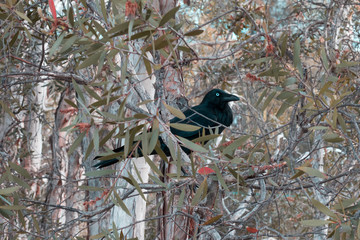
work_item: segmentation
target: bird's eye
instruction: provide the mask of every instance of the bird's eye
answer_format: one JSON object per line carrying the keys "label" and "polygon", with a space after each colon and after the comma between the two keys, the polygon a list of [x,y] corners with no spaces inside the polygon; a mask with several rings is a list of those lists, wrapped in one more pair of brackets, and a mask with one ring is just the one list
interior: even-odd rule
{"label": "bird's eye", "polygon": [[220,93],[216,93],[216,96],[220,96]]}

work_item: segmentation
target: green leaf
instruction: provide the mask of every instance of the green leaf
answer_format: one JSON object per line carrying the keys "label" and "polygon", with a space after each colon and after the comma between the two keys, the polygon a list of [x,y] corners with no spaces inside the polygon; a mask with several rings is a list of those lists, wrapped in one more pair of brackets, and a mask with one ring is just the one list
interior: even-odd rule
{"label": "green leaf", "polygon": [[191,141],[195,143],[199,142],[203,142],[211,140],[216,138],[220,136],[220,134],[212,134],[210,135],[205,135],[194,139]]}
{"label": "green leaf", "polygon": [[0,195],[9,195],[17,191],[22,187],[18,186],[14,186],[16,187],[12,187],[1,189],[0,190]]}
{"label": "green leaf", "polygon": [[300,38],[297,38],[294,44],[294,56],[293,63],[294,61],[294,66],[298,69],[300,76],[303,76],[303,71],[301,62],[300,57]]}
{"label": "green leaf", "polygon": [[196,152],[199,152],[204,153],[208,152],[208,150],[201,146],[192,142],[185,138],[183,138],[179,136],[177,136],[184,145],[186,147]]}
{"label": "green leaf", "polygon": [[1,206],[0,207],[1,209],[10,210],[16,210],[14,211],[23,210],[27,208],[25,206],[17,205],[3,205]]}
{"label": "green leaf", "polygon": [[313,177],[318,177],[323,179],[327,179],[327,178],[326,174],[323,173],[316,169],[309,167],[297,167],[299,168],[294,168],[296,169],[306,173],[310,176]]}
{"label": "green leaf", "polygon": [[62,53],[64,52],[74,45],[75,41],[78,40],[78,36],[77,35],[73,35],[73,36],[69,38],[64,42],[60,51]]}
{"label": "green leaf", "polygon": [[355,66],[360,65],[360,62],[353,62],[349,61],[351,62],[341,62],[341,63],[336,65],[337,69],[338,68],[352,67]]}
{"label": "green leaf", "polygon": [[128,33],[128,37],[130,41],[131,39],[131,35],[134,24],[134,19],[131,19],[129,24]]}
{"label": "green leaf", "polygon": [[338,143],[344,141],[344,139],[340,137],[339,136],[338,134],[334,133],[328,133],[324,135],[323,134],[323,139],[328,142],[334,143]]}
{"label": "green leaf", "polygon": [[145,67],[146,67],[146,70],[149,76],[152,74],[152,69],[150,61],[144,57],[143,59]]}
{"label": "green leaf", "polygon": [[169,20],[175,17],[175,15],[179,9],[181,7],[179,6],[176,7],[168,11],[163,17],[160,21],[158,27],[160,27],[167,23]]}
{"label": "green leaf", "polygon": [[325,50],[325,49],[323,46],[320,51],[320,54],[323,65],[325,68],[326,69],[328,69],[329,65],[329,64]]}
{"label": "green leaf", "polygon": [[268,105],[274,97],[276,95],[276,91],[273,91],[266,99],[262,107],[262,111],[264,111]]}
{"label": "green leaf", "polygon": [[15,163],[9,162],[8,163],[11,169],[15,170],[17,172],[25,178],[30,179],[32,178],[30,174],[29,174],[27,170],[20,166]]}
{"label": "green leaf", "polygon": [[164,48],[168,46],[171,42],[176,40],[176,38],[170,38],[168,37],[172,35],[164,34],[157,39],[151,44],[144,47],[143,50],[145,52],[155,50],[159,50]]}
{"label": "green leaf", "polygon": [[144,155],[144,158],[145,160],[148,164],[154,173],[155,172],[157,175],[162,176],[163,176],[162,172],[159,169],[151,159],[146,155]]}
{"label": "green leaf", "polygon": [[70,7],[68,12],[68,16],[69,22],[72,27],[74,27],[74,22],[75,24],[74,19],[74,12],[72,7]]}
{"label": "green leaf", "polygon": [[196,36],[202,34],[204,31],[205,30],[197,29],[196,30],[190,31],[184,34],[184,36]]}
{"label": "green leaf", "polygon": [[101,7],[101,11],[103,18],[101,19],[104,19],[106,23],[108,23],[107,19],[108,15],[106,10],[105,1],[106,0],[102,0],[100,1],[101,5],[100,3]]}
{"label": "green leaf", "polygon": [[311,199],[313,205],[320,211],[326,215],[335,219],[337,218],[337,215],[334,213],[328,208],[320,202],[319,201],[315,199]]}
{"label": "green leaf", "polygon": [[261,58],[251,61],[250,64],[260,64],[264,62],[268,62],[273,58],[271,57],[264,57],[262,58]]}
{"label": "green leaf", "polygon": [[129,210],[121,198],[117,193],[116,191],[113,191],[114,197],[115,195],[116,202],[115,202],[117,206],[120,206],[121,208],[127,215],[132,216]]}
{"label": "green leaf", "polygon": [[159,133],[159,128],[155,128],[157,129],[153,129],[150,139],[149,145],[148,148],[148,154],[150,154],[154,149],[158,141]]}
{"label": "green leaf", "polygon": [[204,225],[209,225],[219,220],[224,215],[218,215],[214,217],[213,217],[205,222],[206,223],[201,224],[203,225],[206,226]]}
{"label": "green leaf", "polygon": [[296,94],[295,93],[287,91],[284,91],[280,93],[276,98],[278,100],[289,99],[287,98],[294,97]]}
{"label": "green leaf", "polygon": [[255,107],[257,107],[261,102],[265,96],[266,94],[267,96],[268,88],[265,88],[264,90],[258,99],[257,103],[256,101]]}
{"label": "green leaf", "polygon": [[116,170],[110,169],[100,169],[102,170],[98,170],[87,172],[86,171],[85,176],[90,177],[99,177],[112,174],[116,172]]}
{"label": "green leaf", "polygon": [[223,152],[225,154],[233,155],[233,154],[235,150],[236,149],[244,144],[250,137],[250,135],[245,135],[243,136],[242,136],[237,139],[224,149]]}
{"label": "green leaf", "polygon": [[229,189],[224,180],[217,165],[215,163],[213,166],[213,170],[215,170],[218,180],[223,187],[226,191],[229,191]]}
{"label": "green leaf", "polygon": [[106,98],[104,98],[91,104],[89,107],[95,108],[99,108],[100,107],[108,104],[119,99],[122,96],[118,95],[120,96],[113,96],[108,99]]}
{"label": "green leaf", "polygon": [[80,87],[73,78],[72,80],[72,83],[74,88],[80,99],[78,99],[78,103],[81,104],[81,103],[85,103],[85,98],[83,94],[83,92],[80,88]]}
{"label": "green leaf", "polygon": [[87,85],[84,85],[84,89],[89,93],[89,95],[99,101],[102,99],[96,92]]}
{"label": "green leaf", "polygon": [[200,187],[196,190],[195,195],[192,200],[191,205],[191,206],[195,206],[206,196],[207,192],[207,179],[206,177],[202,183],[201,183]]}
{"label": "green leaf", "polygon": [[246,186],[246,183],[244,178],[233,169],[232,168],[228,166],[228,169],[231,174],[235,177],[240,185],[245,186]]}
{"label": "green leaf", "polygon": [[49,51],[49,58],[51,58],[54,53],[59,50],[59,47],[65,36],[65,31],[61,33],[61,34],[55,42]]}
{"label": "green leaf", "polygon": [[78,106],[70,100],[65,98],[64,100],[67,104],[76,109],[78,109]]}
{"label": "green leaf", "polygon": [[300,97],[291,97],[289,98],[283,102],[280,108],[276,114],[277,119],[278,118],[284,113],[286,109],[292,106],[298,101]]}
{"label": "green leaf", "polygon": [[311,219],[313,220],[304,220],[300,221],[301,224],[305,226],[313,227],[322,226],[327,224],[334,223],[333,221],[325,220]]}
{"label": "green leaf", "polygon": [[329,129],[329,127],[323,126],[315,126],[308,128],[311,130],[325,130]]}
{"label": "green leaf", "polygon": [[73,143],[69,148],[68,153],[69,156],[73,153],[80,144],[82,140],[85,136],[86,132],[81,132],[83,133],[80,133],[76,140]]}
{"label": "green leaf", "polygon": [[164,105],[170,113],[179,118],[184,120],[185,118],[186,120],[186,117],[180,110],[169,105],[164,102],[163,103]]}
{"label": "green leaf", "polygon": [[158,178],[157,177],[150,174],[149,173],[149,178],[156,183],[161,186],[165,189],[168,189],[167,185]]}
{"label": "green leaf", "polygon": [[131,172],[126,171],[128,172],[129,179],[131,180],[131,184],[135,187],[140,195],[144,200],[145,202],[146,200],[146,199],[141,189],[139,184],[138,183],[130,173]]}
{"label": "green leaf", "polygon": [[180,130],[190,132],[199,130],[201,127],[188,124],[178,123],[170,123],[170,127]]}
{"label": "green leaf", "polygon": [[76,70],[80,70],[80,69],[88,67],[88,66],[97,64],[99,60],[100,56],[102,52],[101,50],[93,54],[84,60],[81,64],[76,67]]}
{"label": "green leaf", "polygon": [[180,51],[187,52],[185,53],[190,53],[192,50],[190,48],[183,46],[177,46],[177,49]]}
{"label": "green leaf", "polygon": [[99,147],[102,147],[112,136],[115,132],[116,130],[116,128],[115,128],[111,130],[104,138],[100,140]]}
{"label": "green leaf", "polygon": [[187,187],[183,187],[181,193],[179,197],[177,206],[178,210],[181,210],[182,206],[183,207],[185,195],[186,191],[185,192],[186,188]]}
{"label": "green leaf", "polygon": [[33,23],[32,22],[27,16],[27,15],[19,11],[15,10],[16,14],[22,18],[23,19],[29,22],[29,23]]}
{"label": "green leaf", "polygon": [[18,184],[16,185],[19,185],[26,189],[31,189],[30,185],[26,182],[19,178],[14,175],[12,177],[12,181],[16,183]]}
{"label": "green leaf", "polygon": [[[146,31],[141,31],[131,36],[131,40],[134,40],[139,39],[144,37],[148,37],[154,32],[151,30],[144,30]],[[130,39],[128,38],[124,41],[130,41]]]}
{"label": "green leaf", "polygon": [[286,53],[288,40],[288,35],[285,31],[280,38],[279,42],[281,54],[282,57],[284,57]]}
{"label": "green leaf", "polygon": [[[113,38],[128,33],[128,29],[129,27],[130,21],[117,25],[111,29],[107,32],[110,38]],[[136,19],[133,24],[133,28],[135,28],[143,23],[141,19]]]}

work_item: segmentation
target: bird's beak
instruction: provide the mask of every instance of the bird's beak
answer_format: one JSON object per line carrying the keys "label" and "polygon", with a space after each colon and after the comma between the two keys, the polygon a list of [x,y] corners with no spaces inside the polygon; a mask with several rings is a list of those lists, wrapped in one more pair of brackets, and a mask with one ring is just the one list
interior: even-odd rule
{"label": "bird's beak", "polygon": [[230,94],[225,94],[227,95],[223,96],[223,100],[227,102],[233,101],[237,101],[241,99],[240,98],[234,95]]}

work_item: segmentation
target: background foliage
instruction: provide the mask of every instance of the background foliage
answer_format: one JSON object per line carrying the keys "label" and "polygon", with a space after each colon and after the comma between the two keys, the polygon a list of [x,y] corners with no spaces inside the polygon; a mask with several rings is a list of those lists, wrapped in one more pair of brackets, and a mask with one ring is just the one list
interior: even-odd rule
{"label": "background foliage", "polygon": [[[146,1],[61,1],[55,2],[9,0],[0,4],[1,125],[0,129],[1,183],[0,196],[0,231],[10,239],[27,235],[34,239],[85,237],[90,236],[89,226],[102,221],[115,204],[131,215],[124,201],[133,197],[132,193],[148,196],[147,238],[152,239],[157,233],[156,225],[155,194],[179,195],[174,217],[188,211],[191,233],[200,237],[210,234],[213,239],[258,237],[358,239],[360,235],[359,212],[359,164],[360,158],[359,95],[360,4],[356,1],[206,1],[181,3],[163,13],[156,11],[155,3]],[[205,145],[177,140],[166,130],[169,116],[180,114],[178,109],[184,109],[183,99],[178,94],[179,88],[193,106],[213,87],[222,88],[241,97],[241,101],[232,105],[235,118],[233,125],[224,132],[224,136]],[[158,169],[159,161],[145,158],[151,169],[150,184],[138,182],[133,174],[111,169],[95,170],[91,168],[93,157],[121,142],[128,146],[132,139],[142,140],[144,153],[153,151],[158,134],[169,137],[168,145],[175,152],[177,142],[195,150],[189,162],[183,162],[177,153],[173,155],[174,164],[188,166],[192,176],[180,180],[180,170],[169,176],[171,184],[164,184],[163,173]],[[121,238],[122,229],[106,225],[93,238],[108,236]],[[143,83],[147,77],[156,78],[156,96],[146,96]],[[134,186],[120,196],[114,183],[119,177]],[[170,67],[180,74],[180,82],[166,74]],[[198,186],[195,192],[188,188],[191,184]],[[142,63],[146,71],[136,71]],[[114,157],[114,153],[108,153],[104,159]],[[173,102],[171,96],[179,96]]]}

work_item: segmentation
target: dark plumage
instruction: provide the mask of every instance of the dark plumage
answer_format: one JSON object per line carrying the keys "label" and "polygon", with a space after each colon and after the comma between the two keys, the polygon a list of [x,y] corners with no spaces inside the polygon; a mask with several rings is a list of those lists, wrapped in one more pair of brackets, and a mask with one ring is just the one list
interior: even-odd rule
{"label": "dark plumage", "polygon": [[[219,132],[220,133],[233,122],[233,114],[231,109],[228,104],[231,101],[238,101],[239,99],[237,96],[229,94],[220,89],[213,89],[207,93],[200,104],[190,108],[184,112],[186,119],[181,119],[176,117],[170,120],[170,123],[179,123],[192,125],[201,127],[200,129],[193,131],[184,131],[171,127],[170,129],[173,134],[190,140],[197,138],[203,134],[203,132],[207,135],[214,131],[217,127]],[[95,167],[102,168],[113,164],[119,161],[118,159],[112,159],[108,160],[103,160],[93,166]],[[170,156],[170,150],[159,136],[159,146],[166,156]],[[141,147],[141,142],[138,146],[137,156],[142,156]],[[114,152],[123,152],[124,147],[114,149]],[[182,147],[185,153],[190,154],[191,150],[185,147]],[[149,155],[158,154],[155,150]],[[100,158],[99,156],[94,159]]]}

